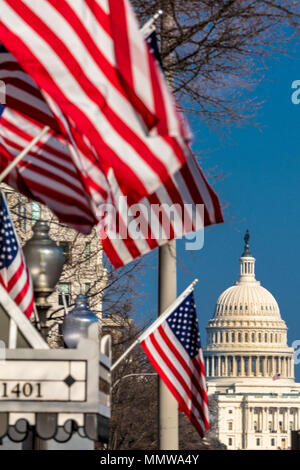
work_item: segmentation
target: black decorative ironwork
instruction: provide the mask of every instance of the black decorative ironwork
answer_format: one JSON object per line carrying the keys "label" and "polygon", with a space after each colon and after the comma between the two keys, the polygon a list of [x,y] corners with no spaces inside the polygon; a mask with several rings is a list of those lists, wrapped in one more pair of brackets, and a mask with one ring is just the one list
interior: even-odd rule
{"label": "black decorative ironwork", "polygon": [[18,443],[25,441],[31,432],[34,432],[37,437],[44,440],[48,440],[52,439],[59,443],[67,443],[76,433],[81,437],[87,438],[94,441],[108,443],[109,431],[109,419],[103,416],[96,414],[85,414],[84,426],[79,426],[75,421],[70,419],[66,421],[63,426],[58,426],[58,414],[54,413],[39,413],[35,414],[35,427],[31,426],[29,422],[25,419],[19,419],[13,426],[9,424],[9,413],[0,413],[0,440],[7,436],[12,441]]}

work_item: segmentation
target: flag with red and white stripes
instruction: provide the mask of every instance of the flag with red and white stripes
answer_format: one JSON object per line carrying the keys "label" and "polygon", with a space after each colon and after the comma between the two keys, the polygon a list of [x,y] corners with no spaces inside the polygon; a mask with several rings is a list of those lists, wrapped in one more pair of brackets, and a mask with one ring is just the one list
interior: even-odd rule
{"label": "flag with red and white stripes", "polygon": [[[33,80],[21,67],[13,55],[0,45],[0,79],[5,83],[6,99],[5,107],[0,124],[1,145],[2,155],[1,163],[2,169],[34,138],[42,131],[43,125],[47,125],[51,128],[43,139],[31,150],[30,155],[35,155],[35,167],[29,168],[29,163],[27,158],[19,164],[18,171],[14,171],[5,181],[26,196],[44,203],[54,212],[61,221],[67,223],[82,233],[90,233],[92,228],[97,222],[90,206],[94,204],[100,205],[107,200],[109,190],[104,171],[96,160],[95,155],[79,134],[77,139],[84,153],[78,147],[72,139],[72,145],[65,138],[58,123],[62,118],[59,109],[50,101],[54,109],[60,116],[54,115],[41,92]],[[43,179],[38,178],[40,168]],[[23,176],[28,176],[27,181],[23,181]]]}
{"label": "flag with red and white stripes", "polygon": [[114,221],[111,229],[111,220],[107,218],[106,230],[99,229],[101,235],[103,247],[110,260],[116,268],[124,265],[173,239],[180,238],[192,232],[202,230],[207,226],[224,222],[218,197],[206,180],[194,156],[191,154],[184,166],[153,194],[136,204],[122,193],[115,176],[111,173],[109,180],[115,200],[114,206],[117,210],[113,213]]}
{"label": "flag with red and white stripes", "polygon": [[[108,182],[105,175],[97,164],[92,165],[90,159],[88,171],[80,163],[85,157],[75,144],[71,145],[58,134],[51,130],[29,153],[4,181],[25,195],[47,205],[61,221],[84,233],[89,233],[94,225],[99,222],[98,231],[101,235],[105,252],[114,266],[119,267],[163,244],[173,238],[177,238],[208,225],[222,222],[223,218],[218,199],[206,180],[194,157],[190,156],[186,164],[153,194],[136,204],[133,196],[122,191],[117,177],[111,169]],[[41,123],[51,125],[53,115],[35,84],[21,68],[13,56],[2,47],[0,54],[0,78],[5,78],[7,86],[7,104],[19,110],[13,110],[6,107],[0,120],[0,130],[1,170],[43,129]],[[104,201],[115,207],[118,220],[117,233],[111,233],[103,228],[107,224],[102,220],[101,208],[96,218],[97,207],[103,208]],[[144,230],[138,238],[134,237],[132,231],[132,223],[128,225],[129,206],[139,209],[140,213],[149,215],[144,222]],[[175,208],[175,218],[171,219],[172,212]],[[33,120],[30,116],[37,117],[39,121]],[[10,101],[14,97],[18,97],[17,101]],[[22,92],[29,85],[27,93]],[[126,235],[120,236],[120,230]],[[86,146],[85,153],[90,152]]]}
{"label": "flag with red and white stripes", "polygon": [[[174,238],[180,238],[189,233],[201,230],[206,226],[223,222],[223,217],[218,198],[206,180],[194,156],[191,151],[189,156],[183,166],[152,194],[144,198],[136,205],[128,196],[125,200],[125,195],[122,191],[113,172],[108,177],[114,196],[118,202],[116,205],[118,212],[113,215],[118,217],[118,223],[114,223],[113,228],[118,227],[116,236],[109,235],[109,230],[102,232],[103,244],[105,251],[109,252],[115,266],[121,266],[141,255],[146,253]],[[154,27],[143,31],[147,44],[159,67],[160,68],[162,64]],[[129,60],[124,67],[124,75],[129,74],[130,65]],[[132,220],[133,213],[139,213],[138,220]],[[124,60],[119,50],[120,61]],[[159,107],[156,102],[157,109],[159,113]]]}
{"label": "flag with red and white stripes", "polygon": [[32,283],[28,268],[15,230],[10,215],[4,196],[1,192],[0,225],[0,281],[2,285],[6,290],[12,299],[18,306],[25,315],[29,318],[33,312],[34,305],[34,301]]}
{"label": "flag with red and white stripes", "polygon": [[11,53],[2,45],[0,45],[0,81],[5,84],[5,105],[26,115],[45,125],[49,126],[53,129],[59,131],[59,126],[54,116],[42,95],[39,89],[27,73],[25,73]]}
{"label": "flag with red and white stripes", "polygon": [[187,140],[189,136],[186,125],[178,113],[172,95],[168,89],[162,74],[140,32],[128,0],[59,0],[18,0],[0,0],[1,14],[0,39],[38,86],[47,101],[51,100],[60,110],[64,118],[60,123],[67,140],[73,139],[79,149],[83,150],[82,141],[91,148],[91,153],[80,161],[86,172],[90,165],[98,165],[107,178],[112,170],[117,175],[120,187],[126,194],[130,192],[136,201],[153,193],[185,163],[188,153]]}
{"label": "flag with red and white stripes", "polygon": [[281,376],[281,374],[277,374],[279,373],[275,374],[272,378],[272,380],[275,380],[273,381],[278,380],[279,380]]}
{"label": "flag with red and white stripes", "polygon": [[209,427],[209,418],[208,403],[203,356],[200,341],[200,336],[193,292],[192,290],[182,301],[162,322],[154,323],[153,329],[149,328],[149,334],[145,333],[145,337],[142,336],[140,343],[156,371],[179,403],[179,410],[185,413],[202,438]]}
{"label": "flag with red and white stripes", "polygon": [[[48,124],[52,129],[31,151],[5,181],[26,196],[46,204],[58,217],[61,221],[84,233],[89,233],[93,225],[98,224],[98,231],[101,235],[105,252],[114,266],[119,267],[163,244],[173,238],[177,238],[208,225],[224,221],[218,199],[208,184],[194,157],[190,156],[178,171],[169,175],[164,184],[160,185],[157,190],[140,199],[134,185],[128,184],[125,188],[122,173],[111,166],[102,165],[94,148],[86,137],[81,135],[53,99],[45,91],[41,92],[33,80],[20,66],[13,55],[2,47],[0,51],[0,79],[6,83],[7,104],[11,109],[6,108],[0,121],[0,149],[2,154],[1,165],[2,170],[42,129],[42,124]],[[151,104],[149,97],[151,88],[141,87],[137,79],[136,53],[139,48],[139,56],[145,54],[149,65],[151,53],[143,40],[134,35],[126,46],[132,61],[131,79],[118,49],[124,41],[125,27],[115,28],[111,25],[119,21],[115,13],[120,7],[132,27],[134,21],[126,2],[121,1],[109,16],[109,8],[104,8],[105,2],[101,2],[105,14],[100,15],[101,7],[97,6],[97,19],[101,18],[106,34],[111,26],[111,39],[115,38],[114,43],[119,80],[124,84],[124,95],[131,105],[139,107],[143,102],[149,112],[158,116],[166,105],[165,114],[159,118],[160,127],[149,131],[152,143],[159,138],[162,154],[167,155],[173,139],[156,135],[167,133],[180,135],[183,143],[187,136],[183,122],[176,113],[172,114],[172,99],[167,92],[159,69],[154,68],[156,78],[162,84],[156,89],[156,100]],[[118,220],[115,232],[108,231],[103,212],[108,203],[113,207]],[[131,224],[127,216],[132,216],[133,208],[144,216],[143,229],[137,237],[135,227],[139,224],[135,219]],[[135,169],[135,164],[128,156],[128,165]],[[86,13],[91,14],[89,9],[95,0],[90,0]],[[142,153],[147,152],[147,144],[140,147]],[[83,12],[72,4],[79,16]],[[68,5],[61,13],[71,12]],[[74,13],[67,20],[75,20]],[[28,13],[27,8],[19,14]],[[123,114],[126,122],[129,115]],[[80,27],[77,33],[84,33]],[[59,133],[64,132],[65,138]]]}
{"label": "flag with red and white stripes", "polygon": [[[134,206],[141,214],[145,214],[145,226],[147,233],[141,232],[138,238],[134,237],[131,230],[132,224],[128,224],[130,210],[128,197],[126,205],[116,179],[111,177],[111,188],[115,201],[111,200],[112,206],[118,209],[115,213],[119,219],[118,233],[103,230],[103,223],[97,219],[80,173],[74,164],[68,146],[49,131],[42,139],[20,162],[16,168],[6,177],[5,182],[29,198],[44,204],[51,209],[60,221],[83,233],[90,233],[94,225],[99,224],[97,231],[102,234],[103,248],[113,265],[117,268],[126,264],[173,238],[181,237],[185,234],[222,221],[222,215],[217,197],[206,181],[195,159],[191,156],[187,165],[155,193]],[[0,170],[2,171],[41,130],[43,126],[28,117],[6,107],[0,119]],[[119,233],[123,223],[123,236]],[[173,207],[176,218],[172,212]]]}
{"label": "flag with red and white stripes", "polygon": [[[47,206],[58,218],[62,222],[83,233],[88,234],[97,223],[95,216],[91,207],[91,202],[83,183],[80,172],[74,164],[67,146],[50,130],[31,150],[8,175],[5,179],[6,183],[30,199],[35,200]],[[0,170],[5,169],[10,162],[31,142],[33,138],[41,132],[43,125],[5,106],[0,119]]]}

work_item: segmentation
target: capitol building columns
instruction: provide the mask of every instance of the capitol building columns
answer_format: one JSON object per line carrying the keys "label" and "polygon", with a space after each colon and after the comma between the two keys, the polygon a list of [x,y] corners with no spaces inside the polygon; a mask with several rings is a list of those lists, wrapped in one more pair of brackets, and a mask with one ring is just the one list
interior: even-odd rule
{"label": "capitol building columns", "polygon": [[288,356],[279,356],[271,352],[268,354],[242,354],[240,353],[235,355],[226,353],[222,354],[216,353],[205,358],[206,376],[211,377],[273,377],[278,374],[282,377],[293,379],[293,359],[291,356],[291,351],[288,351]]}
{"label": "capitol building columns", "polygon": [[218,298],[213,316],[207,326],[207,344],[204,350],[208,395],[216,395],[219,417],[218,438],[230,449],[285,449],[290,447],[290,429],[299,429],[300,399],[300,384],[294,383],[294,372],[293,349],[287,346],[287,327],[281,316],[278,304],[272,294],[262,286],[255,276],[255,260],[250,251],[248,231],[245,236],[245,247],[239,262],[240,266],[239,279],[235,284],[224,291]]}

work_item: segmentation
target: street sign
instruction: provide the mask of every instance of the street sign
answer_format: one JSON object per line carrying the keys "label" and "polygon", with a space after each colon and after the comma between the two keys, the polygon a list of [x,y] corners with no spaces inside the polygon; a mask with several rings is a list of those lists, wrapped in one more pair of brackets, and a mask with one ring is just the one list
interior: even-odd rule
{"label": "street sign", "polygon": [[82,338],[77,349],[22,349],[6,350],[6,358],[0,366],[0,412],[6,411],[23,412],[63,412],[98,413],[99,408],[99,353],[98,328],[96,324],[89,329],[90,338]]}
{"label": "street sign", "polygon": [[45,361],[37,360],[18,360],[13,360],[7,361],[0,368],[0,401],[7,401],[18,400],[18,402],[25,401],[49,401],[68,402],[73,401],[84,402],[87,397],[87,361],[76,361],[54,360]]}
{"label": "street sign", "polygon": [[[97,323],[89,327],[88,338],[81,338],[76,349],[51,349],[30,322],[10,298],[5,290],[0,285],[0,439],[6,437],[15,442],[25,441],[34,427],[36,436],[46,440],[54,440],[61,443],[68,441],[76,431],[80,436],[96,441],[108,442],[109,421],[111,414],[111,399],[110,395],[111,383],[111,339],[109,335],[104,336],[99,343],[99,332]],[[9,350],[2,347],[9,344]]]}
{"label": "street sign", "polygon": [[6,436],[16,442],[20,442],[27,438],[30,427],[35,427],[35,432],[43,439],[54,439],[58,442],[67,442],[77,429],[80,436],[93,440],[107,442],[108,438],[109,422],[111,414],[111,399],[110,395],[111,381],[111,339],[109,335],[103,336],[99,345],[97,324],[92,324],[89,329],[89,337],[81,339],[76,349],[6,349],[6,359],[0,363],[0,439]]}

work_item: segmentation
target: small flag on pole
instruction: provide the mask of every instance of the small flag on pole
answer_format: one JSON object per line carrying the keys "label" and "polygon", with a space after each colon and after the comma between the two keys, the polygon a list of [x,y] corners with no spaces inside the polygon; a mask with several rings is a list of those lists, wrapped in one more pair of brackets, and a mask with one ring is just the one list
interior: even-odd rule
{"label": "small flag on pole", "polygon": [[200,342],[200,338],[193,291],[189,291],[188,295],[171,312],[163,321],[156,325],[155,329],[150,327],[148,334],[144,335],[141,344],[150,361],[161,378],[179,403],[179,410],[184,412],[202,437],[204,436],[204,432],[209,428],[209,417],[204,365],[203,356]]}
{"label": "small flag on pole", "polygon": [[0,281],[2,285],[6,290],[12,299],[29,319],[33,312],[34,302],[32,283],[28,268],[11,219],[4,195],[1,193],[0,222]]}
{"label": "small flag on pole", "polygon": [[272,378],[272,380],[279,380],[280,378],[280,374],[275,374]]}

